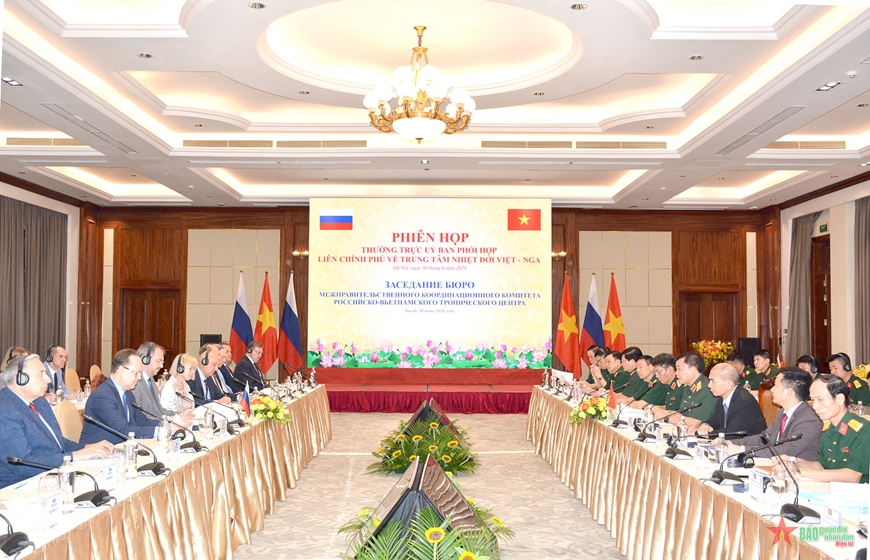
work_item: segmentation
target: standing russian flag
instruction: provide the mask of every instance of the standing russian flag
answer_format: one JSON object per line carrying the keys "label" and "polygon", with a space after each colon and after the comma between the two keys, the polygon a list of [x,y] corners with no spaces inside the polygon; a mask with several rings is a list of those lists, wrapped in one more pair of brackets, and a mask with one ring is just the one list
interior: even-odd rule
{"label": "standing russian flag", "polygon": [[247,347],[254,339],[250,316],[248,314],[242,271],[240,271],[240,277],[237,295],[232,322],[230,336],[230,344],[232,351],[232,359],[237,364],[245,355]]}
{"label": "standing russian flag", "polygon": [[243,409],[245,410],[247,417],[251,417],[250,402],[250,398],[249,387],[246,381],[245,391],[242,394],[238,399],[238,402]]}
{"label": "standing russian flag", "polygon": [[597,291],[594,273],[593,275],[588,298],[585,313],[584,321],[579,343],[580,347],[580,358],[589,366],[588,356],[586,351],[588,347],[595,344],[603,348],[604,344],[604,339],[601,315],[600,316]]}
{"label": "standing russian flag", "polygon": [[278,358],[289,367],[288,373],[293,373],[301,368],[304,363],[301,344],[301,335],[293,279],[293,272],[291,272],[287,293],[281,315],[280,330],[278,342]]}
{"label": "standing russian flag", "polygon": [[263,353],[258,363],[259,368],[265,375],[269,370],[276,360],[277,348],[277,333],[269,284],[268,275],[266,271],[263,292],[261,298],[261,302],[254,333],[254,340],[263,344]]}

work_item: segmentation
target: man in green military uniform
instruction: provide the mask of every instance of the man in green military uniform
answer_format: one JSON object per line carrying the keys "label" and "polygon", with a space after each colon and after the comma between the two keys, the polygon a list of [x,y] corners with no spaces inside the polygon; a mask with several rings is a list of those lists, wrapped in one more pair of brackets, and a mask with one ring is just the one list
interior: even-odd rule
{"label": "man in green military uniform", "polygon": [[606,354],[604,362],[608,373],[604,376],[610,375],[609,384],[614,390],[620,393],[624,392],[626,388],[625,385],[629,382],[630,374],[622,368],[622,355],[620,352],[611,350]]}
{"label": "man in green military uniform", "polygon": [[850,391],[847,383],[838,376],[823,374],[810,386],[810,395],[813,401],[813,409],[824,423],[819,448],[818,461],[797,460],[803,474],[817,480],[833,482],[867,483],[870,479],[870,422],[848,411]]}
{"label": "man in green military uniform", "polygon": [[697,405],[697,407],[687,411],[685,415],[677,414],[671,415],[668,421],[673,424],[677,424],[684,418],[692,434],[702,423],[712,415],[716,405],[716,398],[710,391],[708,387],[708,379],[702,375],[705,369],[704,361],[697,352],[688,352],[679,356],[676,361],[676,378],[684,388],[682,395],[682,400],[678,406],[678,411]]}
{"label": "man in green military uniform", "polygon": [[850,391],[848,404],[857,404],[870,405],[870,389],[866,380],[856,377],[852,372],[850,357],[846,354],[841,352],[828,357],[827,359],[830,373],[837,376],[849,386]]}
{"label": "man in green military uniform", "polygon": [[662,405],[653,405],[653,411],[656,417],[660,417],[664,415],[669,411],[674,411],[679,410],[679,406],[682,400],[685,387],[681,386],[677,380],[675,371],[676,359],[672,354],[666,353],[660,353],[652,361],[656,378],[665,389],[665,403]]}
{"label": "man in green military uniform", "polygon": [[622,369],[628,373],[627,381],[628,385],[617,397],[617,402],[621,402],[620,396],[625,398],[621,400],[630,400],[641,388],[645,388],[647,383],[641,379],[638,370],[638,362],[643,356],[642,352],[637,346],[632,346],[622,352]]}
{"label": "man in green military uniform", "polygon": [[602,389],[609,388],[608,378],[604,374],[605,368],[603,367],[604,359],[606,354],[604,350],[596,345],[594,345],[587,350],[587,355],[590,360],[589,368],[590,372],[585,381],[580,381],[580,386],[582,391],[587,394],[591,394]]}
{"label": "man in green military uniform", "polygon": [[660,382],[656,375],[656,369],[653,364],[654,359],[647,355],[643,355],[637,362],[637,373],[642,383],[633,394],[631,398],[636,399],[628,406],[638,409],[642,409],[649,405],[658,406],[664,406],[668,393],[668,386]]}
{"label": "man in green military uniform", "polygon": [[745,370],[743,382],[748,382],[751,390],[757,391],[762,383],[769,380],[773,381],[780,372],[777,366],[771,363],[771,354],[766,350],[762,349],[755,352],[753,360],[753,367]]}

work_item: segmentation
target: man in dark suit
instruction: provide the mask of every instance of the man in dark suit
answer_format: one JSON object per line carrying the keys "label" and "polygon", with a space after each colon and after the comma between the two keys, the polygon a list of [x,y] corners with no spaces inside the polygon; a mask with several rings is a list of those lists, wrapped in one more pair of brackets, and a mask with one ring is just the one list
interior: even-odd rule
{"label": "man in dark suit", "polygon": [[[143,375],[143,365],[141,359],[133,349],[122,349],[112,358],[110,378],[94,390],[88,399],[85,409],[86,414],[124,434],[134,433],[136,438],[150,439],[156,438],[159,421],[148,417],[133,406],[136,400],[133,390]],[[86,443],[106,439],[115,444],[123,442],[123,439],[90,422],[85,422],[80,441]],[[178,416],[169,419],[176,424],[187,426],[191,423]]]}
{"label": "man in dark suit", "polygon": [[258,363],[263,353],[263,344],[255,341],[250,343],[247,348],[245,356],[237,363],[234,373],[235,382],[244,385],[248,383],[251,389],[261,390],[266,386],[265,377],[259,368]]}
{"label": "man in dark suit", "polygon": [[114,450],[112,445],[104,440],[89,445],[74,442],[63,437],[60,427],[48,402],[41,397],[45,394],[49,381],[44,365],[35,353],[14,358],[3,370],[0,376],[7,386],[0,391],[0,439],[3,443],[3,451],[0,457],[0,488],[43,473],[43,469],[8,464],[6,457],[13,456],[25,460],[59,467],[66,458],[72,461],[110,457]]}
{"label": "man in dark suit", "polygon": [[[765,419],[758,402],[749,391],[739,386],[741,375],[731,363],[726,362],[715,365],[711,370],[709,377],[709,390],[717,399],[716,405],[711,417],[698,428],[697,432],[701,435],[720,433],[745,431],[747,436],[752,436],[761,433],[767,427]],[[726,439],[733,439],[740,436],[726,436]]]}
{"label": "man in dark suit", "polygon": [[[810,461],[816,461],[818,457],[819,445],[822,433],[822,422],[807,402],[809,398],[812,379],[810,374],[796,367],[786,367],[775,377],[775,383],[771,390],[773,402],[782,407],[771,424],[765,431],[771,442],[782,440],[797,434],[802,434],[801,439],[778,446],[777,453],[781,455],[793,456]],[[729,441],[730,452],[735,453],[745,451],[746,449],[763,445],[761,434]],[[757,457],[771,457],[773,454],[769,448],[755,452]]]}
{"label": "man in dark suit", "polygon": [[239,384],[235,379],[232,371],[229,366],[232,358],[232,350],[229,342],[222,342],[219,348],[219,353],[221,364],[216,373],[232,393],[242,393],[245,389],[245,383]]}
{"label": "man in dark suit", "polygon": [[197,405],[202,405],[208,400],[212,400],[222,404],[229,404],[237,395],[227,392],[218,378],[214,375],[221,363],[217,347],[212,344],[207,344],[200,348],[199,362],[194,379],[187,382]]}

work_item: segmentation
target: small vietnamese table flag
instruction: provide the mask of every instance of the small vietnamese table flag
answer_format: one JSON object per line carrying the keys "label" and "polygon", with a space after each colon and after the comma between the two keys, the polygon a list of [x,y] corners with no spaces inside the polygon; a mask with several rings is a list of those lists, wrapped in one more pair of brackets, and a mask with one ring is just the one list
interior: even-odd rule
{"label": "small vietnamese table flag", "polygon": [[302,367],[304,363],[301,342],[301,335],[298,316],[293,279],[292,271],[288,285],[287,294],[282,311],[280,326],[280,335],[278,341],[278,358],[289,367],[288,373],[293,374]]}
{"label": "small vietnamese table flag", "polygon": [[580,374],[579,331],[571,294],[568,276],[566,272],[560,310],[560,317],[557,330],[554,352],[567,370],[573,374]]}
{"label": "small vietnamese table flag", "polygon": [[626,348],[625,331],[617,291],[614,274],[611,272],[611,284],[606,313],[606,317],[603,329],[604,333],[604,345],[612,350],[623,352]]}
{"label": "small vietnamese table flag", "polygon": [[277,348],[277,332],[270,291],[268,276],[268,272],[266,272],[264,286],[256,326],[254,332],[254,340],[263,344],[263,353],[261,358],[258,363],[259,368],[265,375],[276,360]]}

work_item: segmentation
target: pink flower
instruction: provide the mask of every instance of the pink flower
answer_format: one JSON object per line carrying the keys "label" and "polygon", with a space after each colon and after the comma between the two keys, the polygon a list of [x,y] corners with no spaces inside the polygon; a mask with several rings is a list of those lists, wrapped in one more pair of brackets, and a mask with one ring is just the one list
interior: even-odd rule
{"label": "pink flower", "polygon": [[356,354],[358,353],[358,349],[352,342],[351,352],[352,354]]}
{"label": "pink flower", "polygon": [[317,342],[317,350],[321,352],[325,350],[325,346],[322,344],[320,339],[318,337]]}
{"label": "pink flower", "polygon": [[321,359],[321,367],[328,368],[328,367],[332,367],[332,360],[329,354],[325,354]]}
{"label": "pink flower", "polygon": [[379,359],[379,355],[377,353],[373,352],[371,354],[371,362],[374,363],[378,363]]}
{"label": "pink flower", "polygon": [[403,360],[402,362],[401,360],[397,367],[400,368],[411,368],[413,367],[411,363]]}
{"label": "pink flower", "polygon": [[507,350],[507,346],[506,344],[502,344],[501,346],[501,350],[502,352],[506,352]]}
{"label": "pink flower", "polygon": [[467,350],[465,354],[465,359],[470,361],[474,359],[474,355],[472,351],[471,350]]}
{"label": "pink flower", "polygon": [[484,343],[480,343],[477,345],[477,349],[481,351],[484,351],[487,347],[488,346]]}
{"label": "pink flower", "polygon": [[402,353],[400,356],[400,359],[404,361],[405,360],[407,359],[407,355],[406,353]]}
{"label": "pink flower", "polygon": [[339,348],[337,351],[337,353],[339,356],[343,356],[344,354],[344,350],[343,348]]}
{"label": "pink flower", "polygon": [[551,344],[552,343],[548,342],[544,344],[543,348],[548,351],[551,349]]}
{"label": "pink flower", "polygon": [[507,368],[507,364],[506,360],[502,359],[497,359],[492,362],[492,364],[493,368],[498,369],[505,369]]}
{"label": "pink flower", "polygon": [[427,348],[432,347],[433,345],[433,341],[431,340],[427,340],[426,344]]}
{"label": "pink flower", "polygon": [[413,350],[411,346],[407,346],[406,349],[406,353],[410,353],[409,354],[413,352]]}
{"label": "pink flower", "polygon": [[346,364],[346,360],[344,357],[338,356],[340,357],[334,357],[332,361],[334,367],[342,367]]}
{"label": "pink flower", "polygon": [[503,351],[496,351],[495,356],[497,358],[501,358],[503,353],[501,352]]}
{"label": "pink flower", "polygon": [[535,350],[533,353],[533,361],[538,362],[542,362],[546,356],[545,352],[541,350]]}
{"label": "pink flower", "polygon": [[528,362],[524,356],[520,356],[517,367],[519,369],[527,369],[529,365]]}
{"label": "pink flower", "polygon": [[512,353],[516,354],[517,352],[517,348],[515,347],[514,346],[511,350]]}
{"label": "pink flower", "polygon": [[446,350],[448,354],[453,352],[453,347],[449,344],[446,345]]}
{"label": "pink flower", "polygon": [[338,342],[333,342],[332,345],[333,350],[338,349]]}

